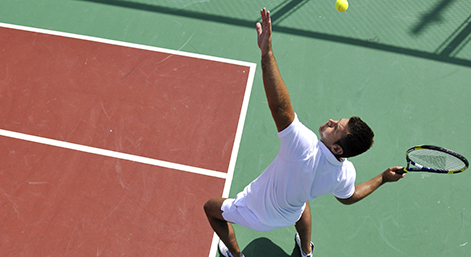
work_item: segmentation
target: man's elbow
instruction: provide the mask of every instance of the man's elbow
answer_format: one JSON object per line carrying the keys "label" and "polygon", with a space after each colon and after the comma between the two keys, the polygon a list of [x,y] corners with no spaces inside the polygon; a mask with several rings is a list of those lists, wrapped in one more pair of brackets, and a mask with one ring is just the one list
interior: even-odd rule
{"label": "man's elbow", "polygon": [[345,205],[351,205],[359,201],[357,200],[352,196],[352,197],[345,199],[338,198],[336,197],[339,202]]}

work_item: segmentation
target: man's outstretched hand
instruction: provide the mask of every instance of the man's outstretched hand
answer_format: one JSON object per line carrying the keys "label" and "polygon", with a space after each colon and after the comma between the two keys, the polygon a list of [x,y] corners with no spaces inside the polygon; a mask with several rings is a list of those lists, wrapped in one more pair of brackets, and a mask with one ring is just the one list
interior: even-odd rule
{"label": "man's outstretched hand", "polygon": [[390,182],[395,182],[402,178],[404,178],[405,174],[406,173],[396,173],[397,170],[401,170],[402,168],[403,167],[396,166],[395,167],[391,167],[384,171],[382,175],[383,175],[383,183]]}
{"label": "man's outstretched hand", "polygon": [[257,22],[256,27],[258,38],[258,45],[261,50],[262,54],[262,56],[270,52],[271,52],[271,39],[272,29],[271,25],[270,12],[265,9],[267,8],[263,8],[261,11],[262,22],[263,24],[258,23]]}

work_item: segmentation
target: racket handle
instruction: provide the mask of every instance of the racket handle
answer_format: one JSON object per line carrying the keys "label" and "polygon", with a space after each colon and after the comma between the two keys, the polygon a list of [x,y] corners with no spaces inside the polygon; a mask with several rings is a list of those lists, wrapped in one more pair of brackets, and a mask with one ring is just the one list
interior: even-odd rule
{"label": "racket handle", "polygon": [[404,166],[402,169],[399,169],[395,170],[395,173],[398,174],[403,174],[407,172]]}

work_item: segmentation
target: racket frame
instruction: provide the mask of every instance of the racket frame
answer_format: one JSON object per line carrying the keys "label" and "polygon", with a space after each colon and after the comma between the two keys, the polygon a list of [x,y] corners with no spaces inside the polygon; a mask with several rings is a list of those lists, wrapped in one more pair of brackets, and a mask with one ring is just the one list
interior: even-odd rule
{"label": "racket frame", "polygon": [[[467,159],[463,156],[451,150],[441,147],[430,145],[418,145],[413,147],[412,147],[407,150],[406,155],[407,166],[401,170],[397,170],[396,173],[403,174],[401,173],[412,171],[423,171],[436,173],[449,174],[454,174],[462,172],[468,168],[469,164]],[[409,158],[409,153],[416,150],[434,150],[443,152],[451,155],[461,160],[465,165],[462,169],[456,170],[452,170],[436,169],[425,167],[421,165],[416,163]],[[411,168],[411,165],[416,166]]]}

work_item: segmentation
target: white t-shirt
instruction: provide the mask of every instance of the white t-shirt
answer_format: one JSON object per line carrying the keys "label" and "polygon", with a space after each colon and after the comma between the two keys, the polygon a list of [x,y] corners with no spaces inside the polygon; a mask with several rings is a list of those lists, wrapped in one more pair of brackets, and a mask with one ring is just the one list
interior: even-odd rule
{"label": "white t-shirt", "polygon": [[240,193],[234,203],[236,206],[238,201],[253,212],[263,224],[282,227],[291,225],[298,221],[305,207],[305,203],[320,196],[332,193],[339,198],[345,199],[353,195],[355,189],[354,185],[356,174],[353,164],[345,159],[341,161],[337,160],[330,150],[320,141],[314,133],[300,122],[296,116],[292,124],[278,134],[281,141],[281,148],[276,158],[266,170]]}

